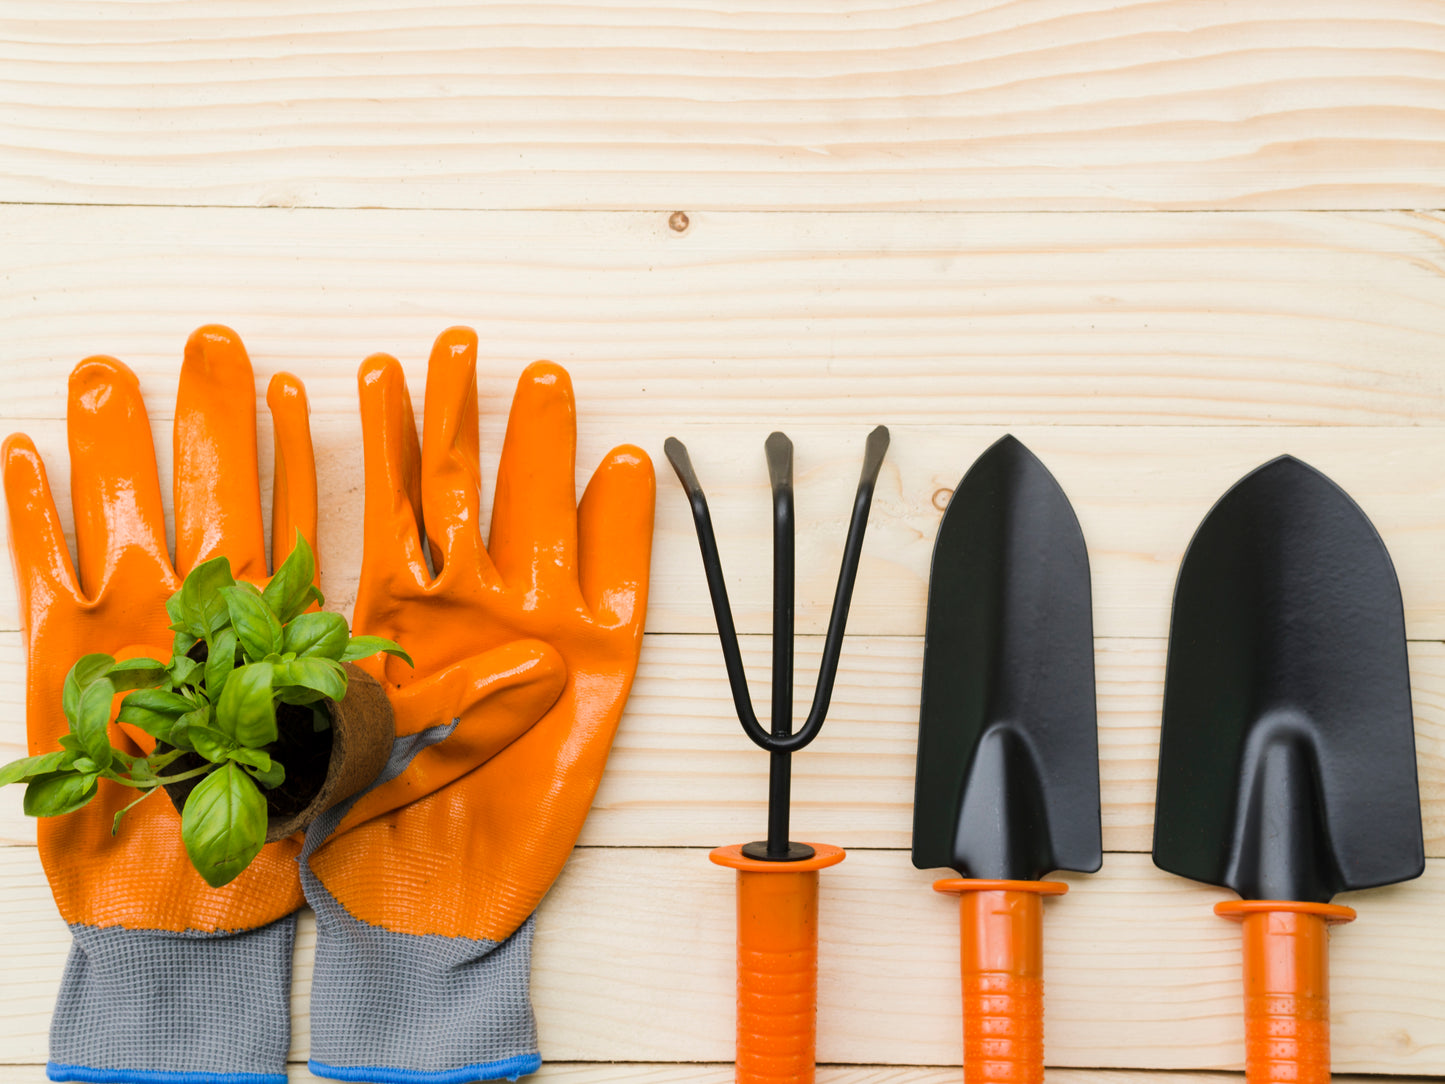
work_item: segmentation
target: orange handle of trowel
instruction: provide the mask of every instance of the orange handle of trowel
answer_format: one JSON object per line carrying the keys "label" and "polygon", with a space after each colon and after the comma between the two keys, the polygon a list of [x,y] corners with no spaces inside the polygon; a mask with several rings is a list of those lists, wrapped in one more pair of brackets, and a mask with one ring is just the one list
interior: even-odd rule
{"label": "orange handle of trowel", "polygon": [[1327,1084],[1330,1080],[1329,999],[1328,990],[1328,926],[1350,921],[1356,916],[1352,909],[1338,905],[1281,901],[1229,901],[1216,905],[1215,913],[1243,922],[1246,1035],[1246,1084]]}
{"label": "orange handle of trowel", "polygon": [[1067,885],[1057,882],[997,881],[951,878],[935,882],[934,890],[959,894],[960,908],[964,1048],[963,1065],[965,1084],[1042,1084],[1044,1077],[1042,897],[1067,892]]}
{"label": "orange handle of trowel", "polygon": [[794,862],[765,862],[744,857],[739,846],[719,848],[710,853],[711,861],[737,870],[737,1016],[736,1081],[740,1084],[810,1084],[814,1081],[816,1030],[818,871],[844,860],[843,849],[814,843],[814,857]]}

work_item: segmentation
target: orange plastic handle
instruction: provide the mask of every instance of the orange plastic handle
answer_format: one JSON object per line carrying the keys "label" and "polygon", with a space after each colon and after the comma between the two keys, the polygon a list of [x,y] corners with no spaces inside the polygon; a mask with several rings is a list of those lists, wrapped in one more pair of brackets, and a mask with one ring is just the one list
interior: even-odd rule
{"label": "orange plastic handle", "polygon": [[813,858],[792,862],[764,862],[742,856],[740,846],[721,847],[710,853],[711,861],[737,870],[737,921],[738,955],[736,1076],[737,1084],[813,1084],[815,1071],[817,965],[817,915],[818,871],[842,861],[846,854],[841,848],[815,843]]}
{"label": "orange plastic handle", "polygon": [[1246,1084],[1328,1084],[1330,1077],[1328,965],[1328,926],[1353,921],[1356,912],[1340,905],[1279,901],[1230,901],[1215,905],[1216,914],[1243,922],[1246,1035]]}
{"label": "orange plastic handle", "polygon": [[950,878],[935,882],[934,890],[959,894],[960,907],[964,1050],[963,1067],[966,1084],[1041,1084],[1044,1078],[1042,896],[1064,894],[1068,886],[1060,882],[1001,881]]}

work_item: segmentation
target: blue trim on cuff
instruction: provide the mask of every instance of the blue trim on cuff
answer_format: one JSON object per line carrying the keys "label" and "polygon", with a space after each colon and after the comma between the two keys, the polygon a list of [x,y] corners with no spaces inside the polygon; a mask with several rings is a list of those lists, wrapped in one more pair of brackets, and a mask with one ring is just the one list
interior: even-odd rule
{"label": "blue trim on cuff", "polygon": [[86,1082],[90,1084],[287,1084],[286,1073],[220,1072],[185,1070],[140,1070],[90,1067],[49,1062],[45,1068],[48,1080],[62,1082]]}
{"label": "blue trim on cuff", "polygon": [[343,1081],[358,1082],[362,1084],[471,1084],[475,1082],[505,1079],[510,1080],[537,1072],[543,1063],[539,1053],[515,1056],[490,1063],[481,1063],[454,1069],[434,1070],[414,1070],[385,1067],[331,1066],[313,1059],[308,1062],[308,1069],[315,1075]]}

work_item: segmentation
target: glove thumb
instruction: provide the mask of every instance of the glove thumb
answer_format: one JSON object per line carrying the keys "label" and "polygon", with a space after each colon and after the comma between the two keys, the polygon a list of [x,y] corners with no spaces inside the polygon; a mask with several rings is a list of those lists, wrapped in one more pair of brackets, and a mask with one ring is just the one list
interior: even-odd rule
{"label": "glove thumb", "polygon": [[426,797],[479,767],[522,735],[552,708],[567,682],[566,664],[559,652],[539,640],[519,640],[469,658],[404,688],[387,690],[395,715],[397,739],[409,738],[434,729],[446,731],[415,754],[409,765],[395,778],[368,791],[353,806],[336,829],[338,833]]}

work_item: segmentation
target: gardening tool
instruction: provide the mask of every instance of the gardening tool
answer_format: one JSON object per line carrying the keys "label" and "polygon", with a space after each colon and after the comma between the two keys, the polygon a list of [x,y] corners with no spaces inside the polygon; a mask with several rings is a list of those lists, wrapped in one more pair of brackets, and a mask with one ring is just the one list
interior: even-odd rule
{"label": "gardening tool", "polygon": [[1095,872],[1102,860],[1089,565],[1084,540],[1069,501],[1052,475],[1022,443],[1007,435],[980,456],[956,488],[938,530],[931,572],[924,652],[912,858],[918,869],[950,867],[961,875],[935,882],[935,891],[959,894],[961,919],[965,1081],[1018,1083],[1043,1081],[1042,897],[1067,892],[1067,884],[1040,879],[1054,869]]}
{"label": "gardening tool", "polygon": [[880,425],[869,434],[811,709],[801,730],[792,731],[794,566],[794,521],[791,440],[777,431],[765,441],[774,508],[774,588],[771,733],[763,729],[753,712],[707,503],[684,444],[668,437],[664,449],[690,501],[735,708],[748,738],[771,754],[767,840],[714,849],[711,861],[737,870],[738,970],[736,1077],[739,1084],[811,1084],[815,1069],[818,871],[841,862],[846,854],[840,847],[789,840],[790,757],[817,737],[829,705],[874,488],[889,441],[888,429]]}
{"label": "gardening tool", "polygon": [[1153,855],[1159,868],[1234,890],[1242,898],[1217,904],[1215,913],[1243,922],[1247,1081],[1322,1084],[1330,1079],[1326,927],[1354,919],[1352,908],[1330,904],[1333,894],[1415,878],[1423,871],[1424,861],[1402,603],[1396,575],[1381,539],[1362,511],[1333,481],[1288,455],[1261,466],[1234,486],[1205,517],[1185,553],[1176,586],[1167,664]]}

